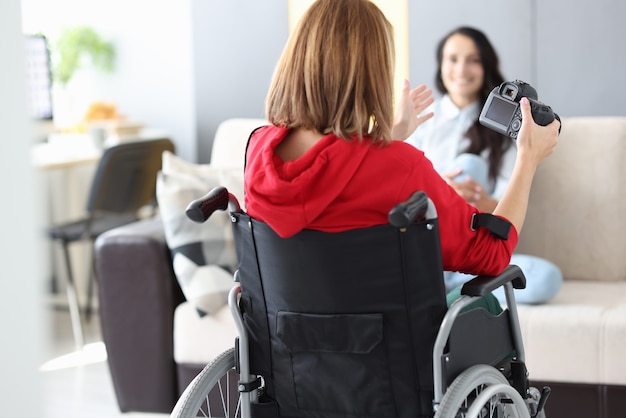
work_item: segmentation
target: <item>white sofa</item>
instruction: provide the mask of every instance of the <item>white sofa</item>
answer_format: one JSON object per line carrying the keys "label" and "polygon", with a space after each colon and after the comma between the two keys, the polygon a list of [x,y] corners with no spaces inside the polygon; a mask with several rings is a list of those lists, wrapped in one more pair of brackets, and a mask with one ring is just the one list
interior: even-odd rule
{"label": "white sofa", "polygon": [[[564,118],[560,141],[553,156],[541,164],[535,178],[527,220],[521,235],[518,251],[543,257],[555,262],[563,271],[565,282],[558,295],[546,305],[519,305],[528,368],[533,385],[549,384],[553,390],[546,407],[550,418],[620,418],[626,416],[626,409],[622,400],[626,395],[626,359],[622,354],[626,345],[626,216],[626,117]],[[117,397],[121,410],[168,411],[177,395],[205,363],[233,343],[234,330],[227,308],[213,315],[199,317],[193,308],[181,295],[175,281],[159,221],[151,221],[113,231],[100,238],[96,246],[96,270],[99,281],[104,336]],[[221,124],[216,135],[211,162],[215,166],[242,169],[246,141],[250,132],[265,122],[260,119],[230,119]]]}

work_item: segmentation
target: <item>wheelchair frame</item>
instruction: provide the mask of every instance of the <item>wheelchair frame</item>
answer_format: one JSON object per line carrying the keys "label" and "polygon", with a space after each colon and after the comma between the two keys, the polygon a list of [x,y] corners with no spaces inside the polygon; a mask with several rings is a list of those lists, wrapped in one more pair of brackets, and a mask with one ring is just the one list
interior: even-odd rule
{"label": "wheelchair frame", "polygon": [[[545,418],[544,406],[549,394],[549,388],[544,388],[541,394],[537,389],[529,387],[521,332],[513,288],[525,287],[525,278],[518,266],[510,266],[500,275],[495,277],[481,276],[474,278],[463,287],[462,294],[449,308],[441,322],[432,353],[432,368],[434,392],[433,411],[435,418],[468,417],[500,417],[508,416]],[[509,382],[504,370],[497,370],[491,365],[477,365],[463,370],[451,383],[446,381],[445,367],[449,360],[446,350],[457,319],[467,307],[500,286],[504,286],[508,314],[507,318],[513,344],[516,370],[510,372],[513,383]],[[202,373],[187,387],[170,416],[182,418],[197,417],[196,412],[221,373],[232,363],[239,375],[237,386],[240,402],[235,415],[244,418],[251,418],[251,405],[258,401],[258,393],[263,387],[263,378],[251,373],[249,352],[250,344],[239,303],[242,287],[237,283],[231,290],[228,298],[229,308],[239,335],[234,350],[235,359],[222,359],[232,353],[231,349],[206,366]],[[216,188],[204,197],[190,204],[187,213],[189,218],[197,222],[204,222],[214,210],[219,209],[237,213],[241,211],[237,199],[223,188]],[[419,197],[415,194],[390,212],[390,222],[399,227],[406,226],[416,217],[416,213],[428,219],[436,218],[436,211],[431,201],[422,193]],[[473,404],[463,404],[468,396],[473,397]],[[237,270],[234,275],[235,282],[239,282]],[[219,373],[212,373],[219,363]],[[494,409],[485,410],[487,404]]]}

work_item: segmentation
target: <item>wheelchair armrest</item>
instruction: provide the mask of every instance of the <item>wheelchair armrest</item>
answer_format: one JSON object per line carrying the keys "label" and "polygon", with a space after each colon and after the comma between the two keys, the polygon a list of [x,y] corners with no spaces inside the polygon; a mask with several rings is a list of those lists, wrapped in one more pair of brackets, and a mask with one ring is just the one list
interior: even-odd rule
{"label": "wheelchair armrest", "polygon": [[484,296],[508,282],[512,282],[513,287],[516,289],[522,289],[526,287],[526,280],[525,276],[519,267],[515,265],[509,265],[502,273],[496,276],[489,276],[485,275],[477,276],[464,284],[461,290],[461,295],[474,296]]}

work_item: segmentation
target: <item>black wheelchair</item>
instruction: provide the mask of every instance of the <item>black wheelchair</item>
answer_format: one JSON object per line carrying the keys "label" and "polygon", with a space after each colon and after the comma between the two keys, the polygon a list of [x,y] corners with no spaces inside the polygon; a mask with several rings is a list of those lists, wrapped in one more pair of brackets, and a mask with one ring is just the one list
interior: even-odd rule
{"label": "black wheelchair", "polygon": [[[279,238],[269,226],[248,216],[225,188],[219,187],[187,207],[188,218],[202,223],[216,210],[229,210],[238,258],[238,268],[228,300],[239,335],[233,347],[214,359],[188,386],[174,408],[171,417],[310,417],[315,418],[380,417],[532,417],[545,418],[544,406],[550,390],[530,388],[513,289],[525,287],[525,278],[518,266],[510,266],[498,277],[478,276],[464,285],[460,297],[448,308],[446,303],[436,209],[424,192],[417,192],[389,212],[389,224],[335,233],[306,230],[288,239]],[[501,314],[494,315],[481,308],[472,308],[472,303],[501,285],[505,288],[507,306]]]}

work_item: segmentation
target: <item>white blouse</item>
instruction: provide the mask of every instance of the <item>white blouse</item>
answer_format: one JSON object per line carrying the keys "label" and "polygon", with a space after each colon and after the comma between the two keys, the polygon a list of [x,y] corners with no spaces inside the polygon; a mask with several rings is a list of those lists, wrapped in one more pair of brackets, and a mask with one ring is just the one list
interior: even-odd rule
{"label": "white blouse", "polygon": [[[441,99],[437,100],[427,111],[434,111],[434,117],[420,125],[406,141],[424,152],[426,157],[432,162],[435,169],[441,174],[445,173],[454,169],[453,163],[456,157],[469,147],[470,141],[464,134],[468,129],[478,118],[481,108],[478,101],[462,109],[457,108],[448,95],[444,95]],[[504,154],[499,174],[495,182],[491,180],[489,185],[484,185],[493,199],[500,200],[509,181],[514,165],[517,151],[515,141],[511,140],[514,144]],[[483,159],[488,160],[489,150],[483,150],[480,155]]]}

